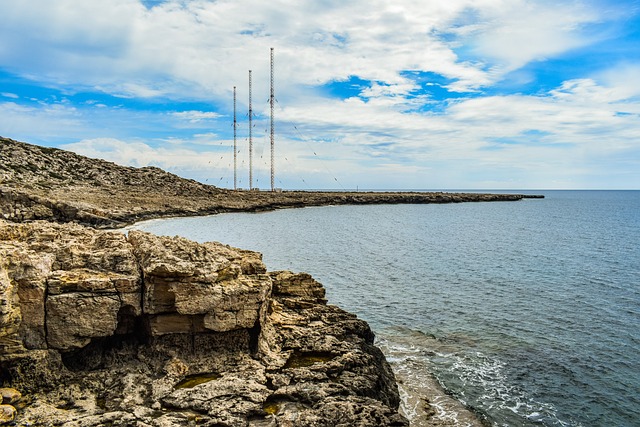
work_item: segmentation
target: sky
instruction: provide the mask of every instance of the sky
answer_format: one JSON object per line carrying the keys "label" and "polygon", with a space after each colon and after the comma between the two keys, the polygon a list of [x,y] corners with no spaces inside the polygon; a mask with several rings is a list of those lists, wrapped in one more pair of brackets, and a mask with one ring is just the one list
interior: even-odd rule
{"label": "sky", "polygon": [[[287,189],[640,189],[640,0],[319,0],[311,1],[289,0],[0,0],[0,136],[138,167],[153,165],[186,178],[234,189],[234,86],[236,90],[236,187],[270,189],[270,48],[274,49],[275,187]],[[249,183],[249,69],[252,75],[252,104],[253,180]]]}

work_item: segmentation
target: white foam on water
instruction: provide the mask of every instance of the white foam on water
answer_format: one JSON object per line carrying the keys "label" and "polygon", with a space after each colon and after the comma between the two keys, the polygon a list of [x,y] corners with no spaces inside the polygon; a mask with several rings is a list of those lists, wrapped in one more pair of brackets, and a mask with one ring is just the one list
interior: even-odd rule
{"label": "white foam on water", "polygon": [[[385,354],[393,369],[399,382],[399,389],[401,400],[401,410],[414,426],[427,425],[420,422],[425,419],[425,410],[433,412],[430,417],[452,426],[481,425],[467,421],[470,413],[477,420],[468,408],[468,405],[485,414],[491,414],[491,421],[495,426],[527,425],[571,426],[579,427],[580,425],[566,423],[559,419],[554,405],[538,401],[529,396],[526,391],[512,384],[506,372],[507,365],[497,358],[488,356],[478,351],[469,352],[420,333],[411,330],[408,336],[386,336],[376,342]],[[453,384],[455,392],[453,396],[446,384]],[[461,413],[466,414],[461,419]]]}
{"label": "white foam on water", "polygon": [[[506,367],[503,362],[495,358],[487,356],[480,352],[465,354],[445,354],[439,353],[438,357],[449,360],[447,370],[448,374],[458,379],[468,394],[474,394],[473,405],[483,412],[502,414],[497,425],[511,425],[516,422],[523,423],[527,421],[556,426],[568,426],[571,425],[559,419],[554,405],[538,401],[530,397],[527,392],[513,385],[505,373]],[[510,417],[508,411],[516,416]]]}
{"label": "white foam on water", "polygon": [[378,340],[377,345],[382,349],[391,365],[398,381],[398,388],[401,400],[400,411],[410,422],[412,427],[417,427],[433,425],[433,421],[437,419],[437,425],[444,426],[480,427],[481,423],[473,413],[466,408],[463,403],[449,396],[434,376],[430,372],[428,359],[424,354],[424,349],[414,345],[405,345],[397,343],[392,343],[387,339]]}

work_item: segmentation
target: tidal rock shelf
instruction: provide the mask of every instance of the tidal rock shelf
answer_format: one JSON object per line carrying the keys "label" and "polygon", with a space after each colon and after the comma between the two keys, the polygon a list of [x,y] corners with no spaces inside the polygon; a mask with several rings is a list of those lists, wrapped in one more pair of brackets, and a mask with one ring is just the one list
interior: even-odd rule
{"label": "tidal rock shelf", "polygon": [[267,272],[260,254],[215,243],[200,244],[181,238],[160,237],[134,230],[127,235],[75,225],[40,221],[18,224],[0,220],[0,374],[3,383],[23,393],[15,424],[21,426],[165,426],[184,425],[225,426],[407,426],[407,420],[398,414],[399,396],[393,373],[380,350],[373,345],[374,335],[364,320],[326,303],[324,288],[307,273]]}

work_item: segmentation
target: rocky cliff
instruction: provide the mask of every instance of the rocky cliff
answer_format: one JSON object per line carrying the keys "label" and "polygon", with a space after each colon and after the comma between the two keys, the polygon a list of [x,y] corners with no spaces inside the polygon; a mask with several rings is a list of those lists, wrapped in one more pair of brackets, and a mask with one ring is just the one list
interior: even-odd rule
{"label": "rocky cliff", "polygon": [[379,349],[373,345],[374,336],[366,323],[336,307],[326,304],[323,287],[308,275],[285,272],[267,272],[259,254],[214,243],[199,244],[180,238],[159,237],[138,231],[124,233],[96,230],[78,225],[37,222],[19,224],[0,221],[0,375],[4,384],[22,392],[16,423],[21,426],[163,426],[186,425],[219,426],[405,426],[407,421],[397,413],[399,399],[392,372]]}

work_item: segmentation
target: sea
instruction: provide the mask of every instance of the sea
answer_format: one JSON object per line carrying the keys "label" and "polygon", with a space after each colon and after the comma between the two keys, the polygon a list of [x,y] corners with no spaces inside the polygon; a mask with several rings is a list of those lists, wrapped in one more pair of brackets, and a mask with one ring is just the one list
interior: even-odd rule
{"label": "sea", "polygon": [[542,195],[546,198],[506,202],[406,205],[329,206],[258,213],[239,213],[146,221],[133,227],[163,235],[180,235],[200,242],[215,241],[261,252],[269,270],[308,271],[327,288],[328,301],[367,320],[396,372],[402,372],[404,380],[418,386],[425,376],[434,377],[447,394],[471,409],[491,426],[640,426],[640,191],[540,191],[510,191]]}

